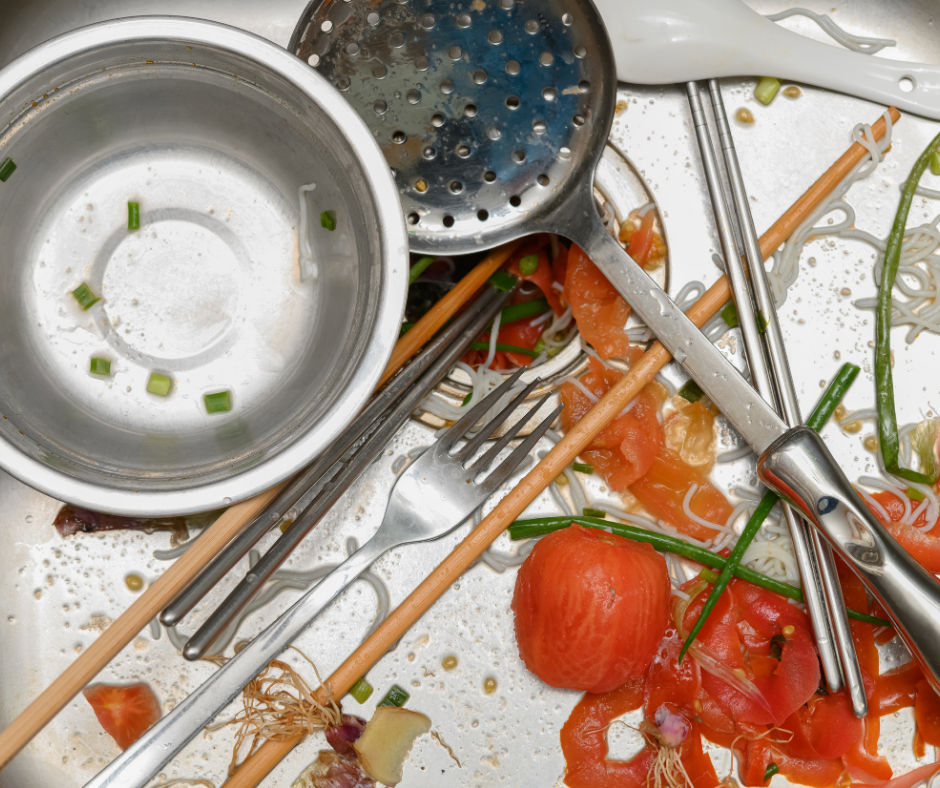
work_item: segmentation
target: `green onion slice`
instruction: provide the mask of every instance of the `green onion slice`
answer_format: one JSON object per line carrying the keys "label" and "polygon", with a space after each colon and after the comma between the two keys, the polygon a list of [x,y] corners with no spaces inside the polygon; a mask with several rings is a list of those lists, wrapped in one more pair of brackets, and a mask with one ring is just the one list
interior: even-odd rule
{"label": "green onion slice", "polygon": [[546,299],[541,298],[534,300],[512,305],[505,308],[501,311],[500,325],[504,325],[528,317],[533,317],[545,313],[550,308]]}
{"label": "green onion slice", "polygon": [[402,707],[406,703],[410,696],[408,692],[396,684],[391,687],[386,695],[378,704],[379,707],[384,706],[389,706]]}
{"label": "green onion slice", "polygon": [[594,517],[602,519],[606,519],[606,514],[604,511],[592,508],[584,507],[582,512],[584,516],[589,517]]}
{"label": "green onion slice", "polygon": [[101,299],[91,290],[91,288],[84,282],[71,292],[73,296],[83,311],[86,311]]}
{"label": "green onion slice", "polygon": [[231,396],[229,390],[222,391],[204,395],[204,403],[208,414],[227,412],[231,410]]}
{"label": "green onion slice", "polygon": [[532,255],[527,255],[522,258],[519,263],[519,271],[525,276],[529,276],[535,273],[538,268],[538,254],[530,254]]}
{"label": "green onion slice", "polygon": [[335,212],[331,211],[327,211],[320,214],[321,227],[326,229],[329,231],[334,231],[336,227],[336,221]]}
{"label": "green onion slice", "polygon": [[777,764],[771,761],[767,767],[764,774],[763,778],[764,782],[766,782],[779,772],[779,768]]}
{"label": "green onion slice", "polygon": [[691,403],[697,402],[704,397],[704,392],[694,380],[690,380],[676,393],[680,396]]}
{"label": "green onion slice", "polygon": [[127,204],[128,206],[128,230],[136,230],[140,229],[140,207],[138,202],[129,201]]}
{"label": "green onion slice", "polygon": [[111,360],[99,357],[92,357],[90,360],[90,373],[103,376],[110,376]]}
{"label": "green onion slice", "polygon": [[721,310],[720,315],[729,328],[739,327],[739,320],[737,310],[734,302],[730,302]]}
{"label": "green onion slice", "polygon": [[913,487],[908,487],[906,490],[906,495],[909,499],[917,501],[923,501],[925,498],[925,494],[919,490]]}
{"label": "green onion slice", "polygon": [[[934,149],[930,155],[930,160],[929,164],[931,173],[934,175],[940,175],[940,150]],[[2,172],[2,167],[0,167],[0,172]]]}
{"label": "green onion slice", "polygon": [[373,693],[373,688],[364,678],[360,678],[351,688],[349,692],[359,704],[364,704]]}
{"label": "green onion slice", "polygon": [[172,380],[168,376],[154,372],[150,376],[146,388],[148,392],[160,396],[167,396],[170,392],[172,384]]}
{"label": "green onion slice", "polygon": [[574,462],[572,465],[573,469],[578,472],[588,474],[593,474],[594,470],[594,466],[590,464],[578,462]]}
{"label": "green onion slice", "polygon": [[17,166],[10,157],[6,157],[0,164],[0,182],[6,182],[15,170],[16,170]]}
{"label": "green onion slice", "polygon": [[754,94],[756,99],[765,105],[769,105],[777,93],[780,87],[780,83],[778,79],[771,77],[762,77],[755,88]]}
{"label": "green onion slice", "polygon": [[493,287],[504,292],[511,291],[519,281],[516,277],[502,270],[498,270],[486,281]]}

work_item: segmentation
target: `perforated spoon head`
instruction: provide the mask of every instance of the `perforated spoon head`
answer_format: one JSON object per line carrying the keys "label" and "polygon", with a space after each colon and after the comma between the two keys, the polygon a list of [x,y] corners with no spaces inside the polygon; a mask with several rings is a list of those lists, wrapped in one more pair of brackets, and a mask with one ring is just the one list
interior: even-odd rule
{"label": "perforated spoon head", "polygon": [[486,249],[537,230],[576,193],[589,195],[595,167],[608,135],[614,112],[616,86],[613,56],[604,25],[590,0],[459,0],[446,4],[430,0],[314,0],[298,25],[289,47],[341,90],[368,124],[396,177],[413,251],[438,254],[459,254]]}

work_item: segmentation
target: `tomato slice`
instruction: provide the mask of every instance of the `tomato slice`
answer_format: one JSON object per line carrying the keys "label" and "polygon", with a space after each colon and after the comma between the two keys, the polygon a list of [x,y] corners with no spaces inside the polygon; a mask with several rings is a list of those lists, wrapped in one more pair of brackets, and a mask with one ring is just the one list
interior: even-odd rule
{"label": "tomato slice", "polygon": [[841,760],[806,759],[791,755],[772,745],[773,760],[777,765],[780,773],[792,783],[800,784],[814,788],[833,788],[837,786],[845,786],[849,785],[849,778],[845,766]]}
{"label": "tomato slice", "polygon": [[796,710],[783,725],[783,729],[793,732],[793,738],[785,745],[788,752],[798,757],[823,759],[827,760],[841,758],[859,741],[863,733],[862,721],[855,716],[844,690],[831,695],[816,695],[805,705]]}
{"label": "tomato slice", "polygon": [[923,674],[918,664],[914,660],[879,676],[875,681],[875,691],[870,701],[870,713],[880,716],[895,712],[901,709],[914,706],[918,683],[923,679]]}
{"label": "tomato slice", "polygon": [[652,719],[660,706],[665,705],[673,712],[682,713],[691,720],[697,715],[696,700],[701,688],[701,671],[694,659],[686,658],[679,664],[678,657],[683,643],[675,627],[669,627],[646,673],[644,684],[644,713],[646,718]]}
{"label": "tomato slice", "polygon": [[160,705],[150,686],[141,682],[129,685],[121,686],[102,684],[90,685],[83,690],[83,694],[90,704],[101,726],[115,741],[122,749],[126,749],[159,719],[161,715]]}
{"label": "tomato slice", "polygon": [[630,344],[625,331],[625,326],[631,310],[627,303],[601,272],[577,245],[572,245],[568,251],[564,296],[570,305],[581,335],[592,345],[602,358],[627,357],[630,352]]}
{"label": "tomato slice", "polygon": [[[934,746],[940,746],[940,699],[926,680],[921,680],[916,687],[916,698],[914,708],[915,718],[918,734],[924,743]],[[923,758],[923,752],[918,756]]]}

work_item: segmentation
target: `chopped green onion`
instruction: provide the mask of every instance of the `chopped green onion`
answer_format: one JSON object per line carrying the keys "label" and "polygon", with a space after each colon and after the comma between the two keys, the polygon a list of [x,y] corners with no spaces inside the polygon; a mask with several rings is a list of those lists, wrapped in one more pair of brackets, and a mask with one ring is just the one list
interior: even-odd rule
{"label": "chopped green onion", "polygon": [[777,764],[772,761],[767,767],[764,773],[763,779],[765,783],[766,782],[779,772],[779,768]]}
{"label": "chopped green onion", "polygon": [[739,319],[735,304],[730,302],[721,310],[720,315],[729,328],[739,327]]}
{"label": "chopped green onion", "polygon": [[500,324],[503,325],[528,317],[533,317],[544,313],[550,308],[546,299],[543,298],[512,305],[502,309]]}
{"label": "chopped green onion", "polygon": [[545,351],[547,358],[551,359],[563,350],[565,346],[556,345],[546,348],[546,344],[544,338],[540,337],[533,349],[536,353],[540,354]]}
{"label": "chopped green onion", "polygon": [[146,388],[148,392],[160,396],[166,396],[169,394],[172,384],[170,377],[155,372],[150,375]]}
{"label": "chopped green onion", "polygon": [[[779,499],[778,495],[771,490],[767,490],[750,518],[731,552],[718,580],[714,585],[696,621],[685,640],[679,656],[680,662],[700,631],[731,579],[744,553],[750,545],[766,518]],[[860,371],[858,367],[850,364],[845,364],[831,383],[806,425],[818,433],[829,418]]]}
{"label": "chopped green onion", "polygon": [[373,688],[364,678],[360,678],[351,688],[349,692],[359,704],[364,704],[373,693]]}
{"label": "chopped green onion", "polygon": [[517,278],[502,270],[499,270],[487,280],[488,284],[501,291],[507,292],[513,289],[519,281]]}
{"label": "chopped green onion", "polygon": [[71,293],[83,311],[86,311],[101,299],[94,293],[87,284],[83,282]]}
{"label": "chopped green onion", "polygon": [[534,254],[527,255],[522,258],[519,263],[519,271],[525,276],[529,276],[535,273],[538,268],[538,255]]}
{"label": "chopped green onion", "polygon": [[411,695],[397,684],[392,686],[384,698],[378,703],[378,707],[388,706],[403,707]]}
{"label": "chopped green onion", "polygon": [[704,396],[704,392],[694,380],[690,380],[676,393],[683,398],[692,403],[699,401]]}
{"label": "chopped green onion", "polygon": [[903,188],[897,213],[886,243],[876,314],[875,365],[876,406],[878,413],[879,444],[886,471],[908,481],[932,485],[938,480],[934,470],[927,474],[899,467],[899,440],[895,407],[890,338],[892,323],[893,304],[892,293],[897,274],[908,215],[920,179],[933,153],[940,144],[939,134],[917,160]]}
{"label": "chopped green onion", "polygon": [[128,206],[128,230],[136,230],[140,229],[140,207],[138,202],[129,201],[127,204]]}
{"label": "chopped green onion", "polygon": [[227,412],[231,410],[231,401],[230,390],[223,391],[204,395],[204,403],[208,414]]}
{"label": "chopped green onion", "polygon": [[[930,159],[930,170],[933,175],[940,175],[940,149],[935,149],[931,152]],[[2,167],[0,167],[0,172],[2,172]]]}
{"label": "chopped green onion", "polygon": [[108,359],[97,357],[92,357],[90,360],[90,373],[105,376],[110,376],[111,361]]}
{"label": "chopped green onion", "polygon": [[754,94],[756,99],[765,105],[769,105],[777,93],[780,87],[780,83],[778,79],[771,77],[762,77],[755,88]]}
{"label": "chopped green onion", "polygon": [[326,229],[329,231],[334,231],[336,227],[336,219],[334,211],[327,211],[320,214],[321,227]]}
{"label": "chopped green onion", "polygon": [[[539,353],[535,351],[508,344],[496,342],[496,350],[516,353],[532,357],[538,357]],[[474,350],[487,350],[491,347],[489,342],[475,342],[470,345],[469,349]]]}
{"label": "chopped green onion", "polygon": [[[649,544],[660,552],[668,552],[720,570],[726,566],[727,559],[712,552],[675,537],[637,527],[585,516],[553,516],[542,518],[515,521],[508,528],[510,539],[515,541],[543,536],[576,524],[586,527],[606,530],[614,534],[637,542]],[[736,577],[798,602],[805,601],[801,589],[784,582],[768,577],[753,569],[739,564],[734,571]],[[865,614],[847,608],[848,617],[878,626],[893,627],[890,621]],[[703,568],[698,575],[710,583],[718,582],[720,575],[707,568]]]}
{"label": "chopped green onion", "polygon": [[909,499],[917,501],[923,501],[925,497],[924,493],[917,489],[909,486],[906,490],[906,495]]}
{"label": "chopped green onion", "polygon": [[6,157],[0,164],[0,182],[6,182],[16,169],[16,165],[10,157]]}
{"label": "chopped green onion", "polygon": [[771,639],[769,646],[770,656],[779,661],[782,659],[782,649],[786,642],[786,638],[780,634],[775,634]]}
{"label": "chopped green onion", "polygon": [[582,511],[583,515],[587,517],[594,517],[602,519],[606,519],[606,514],[604,511],[592,508],[586,507]]}
{"label": "chopped green onion", "polygon": [[759,309],[755,314],[756,321],[758,330],[760,334],[764,334],[766,330],[768,323],[767,319]]}
{"label": "chopped green onion", "polygon": [[588,474],[593,474],[594,470],[594,466],[590,464],[578,462],[574,462],[572,465],[573,469],[577,472]]}
{"label": "chopped green onion", "polygon": [[461,404],[461,408],[465,406],[469,403],[473,396],[473,392],[472,391],[467,393],[464,398]]}
{"label": "chopped green onion", "polygon": [[414,283],[417,278],[435,261],[435,257],[426,256],[419,259],[415,264],[411,266],[409,276],[409,285]]}
{"label": "chopped green onion", "polygon": [[405,335],[410,329],[414,327],[415,323],[413,322],[403,322],[400,331],[400,337]]}

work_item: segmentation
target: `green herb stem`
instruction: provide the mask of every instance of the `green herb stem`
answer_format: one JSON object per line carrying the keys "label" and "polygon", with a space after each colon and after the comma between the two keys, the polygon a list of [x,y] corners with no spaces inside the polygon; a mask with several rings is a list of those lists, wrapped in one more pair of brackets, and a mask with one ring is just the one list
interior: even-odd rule
{"label": "green herb stem", "polygon": [[132,201],[127,202],[128,210],[128,230],[140,230],[140,207],[138,202]]}
{"label": "green herb stem", "polygon": [[433,263],[434,263],[436,258],[428,256],[426,256],[419,259],[415,264],[411,266],[409,274],[409,285],[414,283],[417,278]]}
{"label": "green herb stem", "polygon": [[[779,499],[779,495],[767,489],[743,530],[730,554],[718,580],[714,585],[694,625],[687,636],[679,656],[680,662],[702,628],[734,574],[736,568],[768,515]],[[830,417],[860,370],[857,366],[845,363],[824,394],[806,425],[818,433]]]}
{"label": "green herb stem", "polygon": [[[587,516],[554,516],[513,522],[508,529],[510,538],[514,541],[542,536],[568,527],[573,523],[586,527],[605,530],[633,541],[649,544],[660,552],[668,552],[697,562],[711,568],[721,570],[726,566],[728,559],[675,537],[633,526]],[[739,564],[735,569],[735,575],[741,579],[798,602],[804,602],[804,597],[800,589],[787,583],[768,577],[753,569]],[[879,626],[893,626],[889,621],[848,609],[849,617]],[[708,568],[703,568],[699,573],[702,578],[711,583],[715,583],[721,575]]]}
{"label": "green herb stem", "polygon": [[919,182],[940,142],[940,135],[936,136],[917,160],[903,188],[897,213],[886,243],[876,314],[875,364],[876,406],[878,413],[879,444],[886,471],[908,481],[933,485],[937,478],[899,466],[899,441],[894,393],[890,336],[893,310],[892,293],[896,278],[908,215]]}
{"label": "green herb stem", "polygon": [[578,462],[574,462],[572,465],[573,470],[582,473],[589,474],[593,474],[594,470],[594,466],[590,464]]}
{"label": "green herb stem", "polygon": [[546,299],[542,298],[513,305],[504,308],[501,313],[500,326],[523,319],[527,317],[533,317],[545,313],[550,308]]}
{"label": "green herb stem", "polygon": [[777,764],[771,761],[766,768],[763,777],[763,781],[766,782],[770,780],[773,776],[779,773],[779,768]]}

